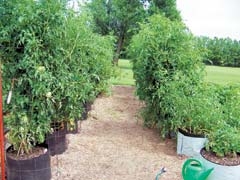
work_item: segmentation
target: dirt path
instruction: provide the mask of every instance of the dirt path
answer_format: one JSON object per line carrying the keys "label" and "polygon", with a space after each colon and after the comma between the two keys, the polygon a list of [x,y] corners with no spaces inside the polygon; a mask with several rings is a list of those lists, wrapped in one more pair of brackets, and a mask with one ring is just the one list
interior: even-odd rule
{"label": "dirt path", "polygon": [[111,96],[98,98],[93,105],[87,121],[82,121],[80,133],[75,135],[68,135],[69,144],[68,149],[64,154],[52,157],[52,170],[53,180],[154,180],[155,176],[161,167],[166,166],[167,172],[159,179],[164,180],[181,180],[181,168],[183,160],[176,155],[176,147],[175,142],[171,141],[166,142],[160,139],[157,132],[151,129],[143,128],[141,120],[137,114],[142,104],[134,97],[134,87],[115,86]]}

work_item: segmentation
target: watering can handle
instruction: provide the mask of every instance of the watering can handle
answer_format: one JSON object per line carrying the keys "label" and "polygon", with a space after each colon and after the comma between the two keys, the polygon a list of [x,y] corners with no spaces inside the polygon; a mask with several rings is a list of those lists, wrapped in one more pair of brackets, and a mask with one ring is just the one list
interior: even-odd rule
{"label": "watering can handle", "polygon": [[196,159],[192,158],[188,159],[184,162],[184,164],[182,169],[182,173],[183,177],[186,175],[186,171],[185,170],[187,165],[191,164],[193,162],[197,162],[197,163],[201,168],[202,166],[202,165],[200,161]]}

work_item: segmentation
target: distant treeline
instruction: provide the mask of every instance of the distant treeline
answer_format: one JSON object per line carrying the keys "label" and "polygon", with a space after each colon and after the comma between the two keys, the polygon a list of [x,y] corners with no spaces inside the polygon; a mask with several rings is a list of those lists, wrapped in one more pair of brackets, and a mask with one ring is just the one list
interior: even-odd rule
{"label": "distant treeline", "polygon": [[209,65],[225,66],[236,67],[240,67],[240,41],[229,39],[231,38],[216,38],[216,37],[212,39],[208,37],[198,37],[197,39],[199,43],[200,46],[205,53],[204,63],[208,64]]}

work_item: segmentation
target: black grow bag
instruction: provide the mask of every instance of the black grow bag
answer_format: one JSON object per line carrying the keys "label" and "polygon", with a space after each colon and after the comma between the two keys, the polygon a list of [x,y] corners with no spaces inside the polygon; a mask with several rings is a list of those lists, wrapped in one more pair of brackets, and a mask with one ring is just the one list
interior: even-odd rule
{"label": "black grow bag", "polygon": [[52,156],[56,155],[61,154],[66,151],[67,147],[66,136],[66,129],[60,129],[55,131],[51,134],[48,134],[46,138],[46,142],[45,142],[50,152],[51,157]]}
{"label": "black grow bag", "polygon": [[8,153],[11,149],[11,147],[7,150],[6,157],[6,162],[7,176],[7,180],[50,180],[51,178],[51,173],[50,158],[49,151],[48,151],[44,154],[40,155],[40,156],[24,160],[17,160],[10,157]]}

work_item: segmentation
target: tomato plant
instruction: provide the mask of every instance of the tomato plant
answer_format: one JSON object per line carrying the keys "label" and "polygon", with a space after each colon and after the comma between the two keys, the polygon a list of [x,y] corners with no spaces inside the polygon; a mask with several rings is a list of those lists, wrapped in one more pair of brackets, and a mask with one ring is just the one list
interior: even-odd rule
{"label": "tomato plant", "polygon": [[4,104],[4,110],[7,115],[4,121],[10,129],[9,138],[15,149],[21,153],[30,153],[33,146],[44,141],[45,135],[51,131],[51,122],[58,121],[66,121],[80,117],[83,110],[83,105],[86,101],[93,100],[98,94],[107,89],[108,85],[108,80],[111,76],[112,70],[112,43],[113,41],[111,37],[102,37],[92,32],[92,27],[88,25],[91,21],[85,13],[79,14],[75,14],[71,9],[67,9],[65,0],[57,1],[51,0],[47,1],[43,0],[36,1],[30,0],[26,0],[20,1],[14,0],[12,1],[0,1],[0,50],[1,66],[3,74],[3,92],[6,100],[9,90],[12,94],[11,100]]}
{"label": "tomato plant", "polygon": [[134,77],[136,80],[137,94],[141,100],[145,100],[146,106],[143,112],[146,126],[157,126],[161,131],[164,137],[171,129],[171,120],[175,112],[175,103],[171,97],[172,95],[191,96],[202,79],[203,66],[200,52],[195,42],[194,38],[184,25],[180,22],[176,21],[172,21],[160,15],[153,15],[146,23],[141,25],[141,29],[139,33],[133,37],[129,51],[132,58]]}

